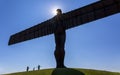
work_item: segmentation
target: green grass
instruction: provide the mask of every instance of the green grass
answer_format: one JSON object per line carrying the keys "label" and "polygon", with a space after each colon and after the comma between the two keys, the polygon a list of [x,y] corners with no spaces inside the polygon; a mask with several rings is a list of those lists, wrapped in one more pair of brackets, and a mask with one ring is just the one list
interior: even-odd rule
{"label": "green grass", "polygon": [[73,69],[67,68],[60,68],[56,69],[48,69],[36,71],[22,72],[7,74],[4,75],[120,75],[120,73],[116,72],[102,71],[98,70],[84,69],[77,69],[73,68],[75,69],[71,68]]}

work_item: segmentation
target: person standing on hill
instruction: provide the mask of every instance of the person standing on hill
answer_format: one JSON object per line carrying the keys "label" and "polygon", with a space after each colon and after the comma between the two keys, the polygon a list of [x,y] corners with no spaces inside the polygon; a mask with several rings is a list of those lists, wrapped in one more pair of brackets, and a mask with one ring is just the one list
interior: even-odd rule
{"label": "person standing on hill", "polygon": [[39,71],[41,66],[39,65],[38,65],[38,69]]}
{"label": "person standing on hill", "polygon": [[34,66],[33,71],[35,71],[35,67]]}
{"label": "person standing on hill", "polygon": [[28,73],[29,69],[29,66],[27,66],[26,70]]}

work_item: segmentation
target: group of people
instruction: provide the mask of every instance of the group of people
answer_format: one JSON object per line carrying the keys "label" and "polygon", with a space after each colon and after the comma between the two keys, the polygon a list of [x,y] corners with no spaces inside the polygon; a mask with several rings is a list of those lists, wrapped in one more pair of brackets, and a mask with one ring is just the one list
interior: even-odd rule
{"label": "group of people", "polygon": [[[40,67],[42,66],[38,65],[37,68],[37,70],[40,70]],[[28,67],[30,66],[27,66],[26,71],[28,72],[30,68]],[[35,71],[35,67],[34,66],[33,71]]]}

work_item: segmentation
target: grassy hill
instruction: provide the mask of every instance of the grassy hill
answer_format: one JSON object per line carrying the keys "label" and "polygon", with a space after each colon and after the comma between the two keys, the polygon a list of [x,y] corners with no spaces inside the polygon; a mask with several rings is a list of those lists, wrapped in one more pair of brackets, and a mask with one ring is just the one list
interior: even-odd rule
{"label": "grassy hill", "polygon": [[104,71],[96,70],[86,69],[82,69],[68,68],[59,68],[57,69],[48,69],[36,71],[22,72],[17,73],[5,74],[6,75],[120,75],[120,73],[114,72]]}

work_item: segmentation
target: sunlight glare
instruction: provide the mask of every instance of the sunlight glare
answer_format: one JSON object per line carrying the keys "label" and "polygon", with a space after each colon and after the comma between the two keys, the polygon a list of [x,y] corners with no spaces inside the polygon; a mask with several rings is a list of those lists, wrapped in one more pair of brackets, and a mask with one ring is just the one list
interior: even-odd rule
{"label": "sunlight glare", "polygon": [[52,9],[52,13],[53,15],[57,15],[57,11],[55,10],[59,9],[59,7],[55,7],[53,8]]}

